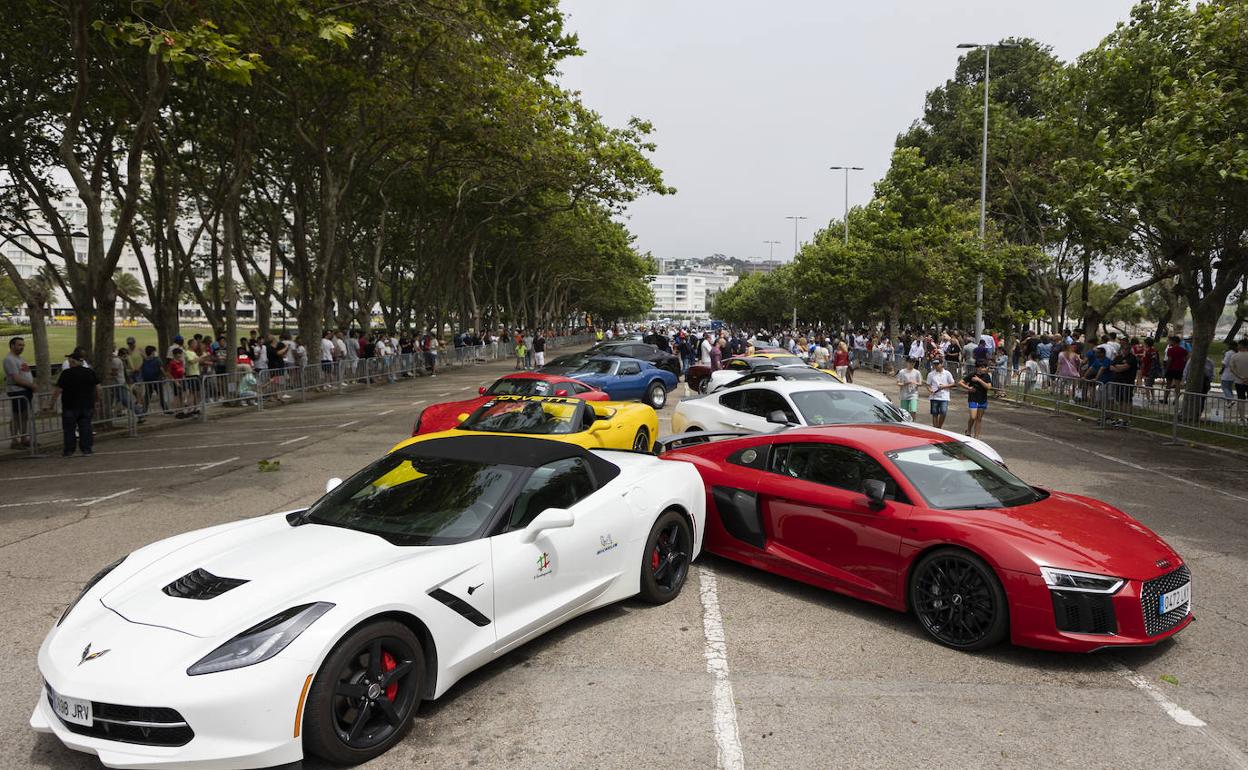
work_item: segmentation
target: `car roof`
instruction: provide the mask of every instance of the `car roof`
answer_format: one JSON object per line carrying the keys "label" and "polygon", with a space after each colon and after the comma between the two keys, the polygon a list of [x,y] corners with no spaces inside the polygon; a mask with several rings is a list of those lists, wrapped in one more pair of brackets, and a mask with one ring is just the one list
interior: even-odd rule
{"label": "car roof", "polygon": [[502,380],[514,379],[529,380],[540,380],[553,383],[560,382],[576,382],[575,378],[570,378],[562,375],[552,374],[534,371],[521,371],[502,375],[495,382]]}
{"label": "car roof", "polygon": [[902,423],[866,423],[864,424],[841,424],[792,428],[777,434],[767,434],[790,440],[799,441],[804,438],[826,438],[830,436],[871,447],[882,452],[906,449],[918,446],[949,443],[957,440],[946,435],[926,430]]}
{"label": "car roof", "polygon": [[850,390],[865,393],[870,395],[874,393],[875,389],[853,384],[844,383],[834,379],[822,379],[818,380],[778,380],[750,383],[740,387],[745,388],[755,388],[768,389],[787,394],[797,392],[825,390]]}
{"label": "car roof", "polygon": [[649,365],[649,362],[631,357],[627,356],[607,355],[594,355],[588,360],[622,361],[620,362],[633,362],[645,365]]}
{"label": "car roof", "polygon": [[445,459],[494,465],[508,465],[526,467],[537,467],[564,459],[579,458],[588,462],[602,483],[618,475],[620,469],[608,460],[572,442],[544,438],[491,434],[466,436],[462,435],[448,436],[434,433],[422,441],[419,436],[393,450],[406,456]]}

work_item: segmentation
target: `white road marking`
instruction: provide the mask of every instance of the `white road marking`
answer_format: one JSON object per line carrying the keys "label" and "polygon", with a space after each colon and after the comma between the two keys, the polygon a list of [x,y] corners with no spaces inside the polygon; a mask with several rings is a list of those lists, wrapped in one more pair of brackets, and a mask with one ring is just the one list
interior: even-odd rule
{"label": "white road marking", "polygon": [[[1033,435],[1058,445],[1083,451],[1099,458],[1152,474],[1154,470],[1139,464],[1093,450],[1083,446],[1061,440],[1042,433],[1011,425],[1004,425],[1014,430]],[[1203,490],[1216,493],[1241,501],[1248,502],[1248,497],[1237,495],[1219,488],[1199,483],[1177,475],[1170,475],[1168,478]]]}
{"label": "white road marking", "polygon": [[1113,668],[1119,675],[1131,684],[1144,692],[1169,716],[1178,724],[1196,729],[1228,758],[1233,766],[1242,770],[1248,770],[1248,757],[1233,743],[1211,728],[1194,714],[1175,703],[1145,677],[1137,673],[1119,661],[1112,661]]}
{"label": "white road marking", "polygon": [[417,406],[422,404],[426,401],[422,400],[412,401],[411,404],[413,406]]}
{"label": "white road marking", "polygon": [[278,446],[287,446],[308,439],[309,437],[307,434],[302,436],[296,437],[279,443]]}
{"label": "white road marking", "polygon": [[237,456],[229,458],[200,466],[200,470],[205,470],[241,459]]}
{"label": "white road marking", "polygon": [[259,445],[265,445],[275,443],[271,441],[254,441],[250,442],[234,442],[226,444],[210,444],[172,447],[166,446],[151,448],[123,450],[109,450],[108,455],[143,453],[158,452],[165,452],[181,450],[190,450],[244,446]]}
{"label": "white road marking", "polygon": [[121,491],[104,496],[92,499],[87,502],[82,503],[77,507],[88,507],[100,502],[116,498],[138,490],[140,488],[132,488]]}
{"label": "white road marking", "polygon": [[350,421],[334,426],[340,428],[345,428],[355,424],[359,422],[359,420]]}
{"label": "white road marking", "polygon": [[9,477],[13,480],[34,480],[50,478],[61,478],[90,475],[140,473],[150,471],[195,468],[204,470],[237,460],[238,456],[207,464],[203,463],[182,464],[142,467],[138,468],[85,471],[70,473],[59,473]]}
{"label": "white road marking", "polygon": [[713,692],[713,723],[717,752],[717,766],[725,770],[742,770],[744,766],[743,754],[738,732],[737,716],[727,660],[726,641],[717,594],[717,583],[715,573],[707,567],[699,567],[700,596],[703,609],[703,618],[705,645],[704,650],[707,671],[714,677]]}
{"label": "white road marking", "polygon": [[72,503],[84,501],[93,501],[98,498],[84,497],[68,498],[49,500],[26,501],[22,502],[0,504],[0,509],[6,508],[35,505],[42,505],[68,503]]}
{"label": "white road marking", "polygon": [[377,417],[378,416],[385,416],[390,414],[397,410],[394,409],[391,409],[378,413]]}
{"label": "white road marking", "polygon": [[453,391],[445,391],[437,394],[438,397],[443,397],[448,395]]}

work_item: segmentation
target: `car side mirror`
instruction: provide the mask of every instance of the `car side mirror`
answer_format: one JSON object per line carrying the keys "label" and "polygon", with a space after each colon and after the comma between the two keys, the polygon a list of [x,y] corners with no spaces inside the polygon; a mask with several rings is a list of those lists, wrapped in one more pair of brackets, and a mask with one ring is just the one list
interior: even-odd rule
{"label": "car side mirror", "polygon": [[481,385],[478,389],[479,396],[480,395],[484,395],[486,392],[486,387]]}
{"label": "car side mirror", "polygon": [[908,411],[904,409],[900,410],[903,422],[913,422],[915,417]]}
{"label": "car side mirror", "polygon": [[557,389],[554,395],[560,397],[567,397],[569,394],[566,389]]}
{"label": "car side mirror", "polygon": [[333,477],[328,479],[325,486],[325,492],[328,493],[332,491],[337,487],[343,483],[342,479],[337,477]]}
{"label": "car side mirror", "polygon": [[468,419],[470,415],[467,413],[459,413],[456,418],[456,423],[458,424],[462,423]]}
{"label": "car side mirror", "polygon": [[886,486],[883,481],[876,479],[868,479],[863,482],[863,490],[872,508],[880,508],[884,507],[886,494]]}
{"label": "car side mirror", "polygon": [[544,530],[572,527],[575,522],[575,516],[570,510],[561,508],[547,508],[532,520],[524,530],[523,541],[527,543],[533,542]]}
{"label": "car side mirror", "polygon": [[789,425],[790,422],[784,412],[779,410],[774,410],[768,414],[766,419],[768,423],[783,425]]}

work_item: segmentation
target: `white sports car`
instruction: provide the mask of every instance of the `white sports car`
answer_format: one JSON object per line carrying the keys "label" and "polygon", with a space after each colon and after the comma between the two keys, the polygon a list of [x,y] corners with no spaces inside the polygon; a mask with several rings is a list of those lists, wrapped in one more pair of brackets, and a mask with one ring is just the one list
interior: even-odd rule
{"label": "white sports car", "polygon": [[811,425],[872,423],[906,423],[916,429],[941,434],[966,443],[999,464],[1005,465],[1000,455],[986,443],[959,433],[911,421],[908,414],[893,406],[881,391],[863,386],[820,380],[777,380],[750,381],[744,384],[732,383],[712,394],[680,400],[672,417],[672,431],[677,434],[700,431],[748,431],[762,433],[776,432],[789,427]]}
{"label": "white sports car", "polygon": [[38,650],[38,668],[46,684],[29,722],[35,730],[55,734],[67,747],[96,754],[109,767],[254,768],[297,762],[307,754],[350,765],[378,756],[401,738],[421,700],[437,698],[470,671],[584,612],[636,595],[655,604],[676,597],[702,544],[706,495],[695,467],[629,451],[588,450],[570,443],[535,438],[473,436],[431,439],[400,447],[343,482],[331,479],[329,492],[307,510],[264,516],[184,534],[146,546],[99,572],[66,610]]}

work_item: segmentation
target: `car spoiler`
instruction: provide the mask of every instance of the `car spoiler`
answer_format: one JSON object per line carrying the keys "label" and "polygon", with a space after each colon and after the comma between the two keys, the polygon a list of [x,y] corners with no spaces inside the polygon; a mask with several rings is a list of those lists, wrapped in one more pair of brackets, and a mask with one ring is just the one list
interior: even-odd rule
{"label": "car spoiler", "polygon": [[653,452],[657,455],[676,449],[697,444],[706,443],[713,439],[719,438],[738,437],[756,435],[753,431],[693,431],[679,434],[655,441]]}

